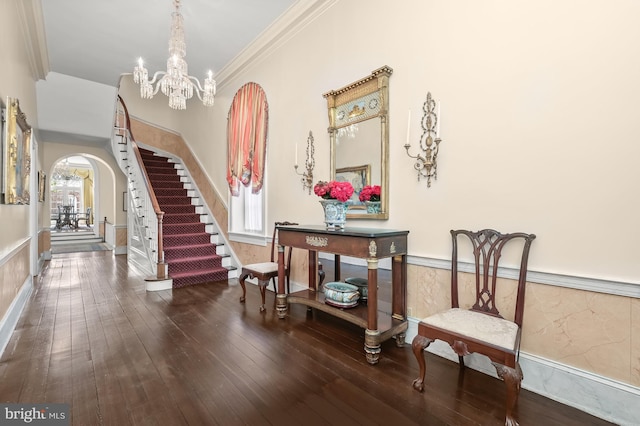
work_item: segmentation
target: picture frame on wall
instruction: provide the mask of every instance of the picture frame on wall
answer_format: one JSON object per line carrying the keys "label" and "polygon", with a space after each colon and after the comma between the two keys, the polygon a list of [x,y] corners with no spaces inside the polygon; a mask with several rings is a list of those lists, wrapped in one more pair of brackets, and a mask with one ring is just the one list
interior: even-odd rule
{"label": "picture frame on wall", "polygon": [[46,176],[45,171],[41,170],[39,171],[38,172],[38,201],[40,202],[44,202],[45,200],[46,188]]}
{"label": "picture frame on wall", "polygon": [[123,192],[122,201],[123,199],[123,211],[127,212],[128,202],[127,191]]}
{"label": "picture frame on wall", "polygon": [[30,180],[31,156],[31,128],[28,124],[25,114],[21,111],[18,99],[12,98],[7,98],[7,104],[4,116],[2,148],[2,203],[7,204],[30,204],[29,184]]}
{"label": "picture frame on wall", "polygon": [[364,164],[366,165],[340,168],[336,168],[335,179],[337,181],[347,181],[351,183],[354,189],[354,192],[350,200],[348,200],[349,209],[366,209],[365,204],[358,199],[361,191],[366,185],[370,185],[371,175],[371,164]]}

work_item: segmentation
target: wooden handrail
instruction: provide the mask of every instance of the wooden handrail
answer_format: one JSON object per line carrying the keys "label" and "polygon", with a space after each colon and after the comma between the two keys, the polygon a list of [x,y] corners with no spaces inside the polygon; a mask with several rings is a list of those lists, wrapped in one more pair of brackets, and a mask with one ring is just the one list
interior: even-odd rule
{"label": "wooden handrail", "polygon": [[167,279],[167,266],[164,259],[163,240],[163,217],[165,213],[160,208],[158,202],[152,187],[137,144],[131,130],[129,113],[126,105],[120,95],[118,95],[118,100],[124,109],[125,119],[125,127],[130,137],[132,149],[135,154],[137,163],[142,171],[144,179],[144,183],[151,200],[152,207],[157,217],[158,227],[157,233],[158,245],[157,273],[156,275],[158,280]]}

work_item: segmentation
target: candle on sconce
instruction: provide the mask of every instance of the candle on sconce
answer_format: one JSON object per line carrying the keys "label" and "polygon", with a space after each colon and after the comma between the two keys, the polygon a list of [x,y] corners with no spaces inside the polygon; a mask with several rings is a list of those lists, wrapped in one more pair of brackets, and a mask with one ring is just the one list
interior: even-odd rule
{"label": "candle on sconce", "polygon": [[298,146],[296,141],[295,146],[295,165],[297,168],[298,164]]}
{"label": "candle on sconce", "polygon": [[406,138],[406,145],[410,145],[410,135],[411,117],[411,111],[409,108],[408,113],[407,131]]}
{"label": "candle on sconce", "polygon": [[437,107],[437,121],[436,134],[436,138],[440,138],[440,125],[441,121],[440,108],[440,102],[438,102]]}

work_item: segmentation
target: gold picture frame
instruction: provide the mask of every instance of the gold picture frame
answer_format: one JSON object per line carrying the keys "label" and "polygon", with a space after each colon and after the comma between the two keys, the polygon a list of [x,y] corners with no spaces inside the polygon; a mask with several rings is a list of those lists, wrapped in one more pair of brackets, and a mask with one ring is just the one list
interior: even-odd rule
{"label": "gold picture frame", "polygon": [[365,164],[367,165],[339,168],[335,170],[335,181],[347,181],[351,183],[354,189],[354,192],[351,198],[347,201],[348,205],[348,209],[355,210],[365,210],[366,208],[365,204],[359,200],[360,193],[364,186],[370,185],[371,179],[371,164]]}
{"label": "gold picture frame", "polygon": [[[330,141],[330,166],[331,180],[335,179],[338,169],[345,167],[352,161],[356,164],[371,164],[371,184],[380,185],[381,189],[380,202],[380,210],[376,212],[368,212],[364,205],[360,202],[347,211],[347,219],[389,220],[389,80],[394,70],[385,64],[362,79],[322,94],[327,102],[329,125],[328,129]],[[356,146],[364,146],[356,150]]]}
{"label": "gold picture frame", "polygon": [[39,171],[38,172],[38,201],[40,202],[44,202],[45,200],[46,186],[46,176],[45,171],[41,170]]}
{"label": "gold picture frame", "polygon": [[20,108],[18,98],[7,98],[7,104],[4,127],[5,127],[2,150],[3,175],[2,182],[2,202],[6,204],[30,204],[29,184],[30,180],[31,156],[30,150],[31,146],[31,128],[28,124],[26,117]]}

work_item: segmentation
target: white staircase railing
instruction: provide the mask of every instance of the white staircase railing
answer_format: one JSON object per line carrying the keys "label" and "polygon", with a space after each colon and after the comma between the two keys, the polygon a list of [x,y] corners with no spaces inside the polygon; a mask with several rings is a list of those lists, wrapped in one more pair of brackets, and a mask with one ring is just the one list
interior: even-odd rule
{"label": "white staircase railing", "polygon": [[[120,97],[117,98],[112,143],[112,150],[121,169],[127,177],[127,230],[128,241],[127,248],[128,260],[159,279],[168,278],[162,243],[162,221],[164,213],[159,210],[155,196],[148,185],[148,178],[140,157],[139,146],[130,133],[128,112]],[[228,269],[230,278],[237,277],[239,263],[223,235],[219,233],[219,227],[206,203],[201,202],[202,197],[189,172],[180,159],[169,153],[161,152],[163,156],[170,158],[181,176],[186,188],[196,207],[196,213],[200,214],[201,221],[206,224],[205,229],[211,236],[211,242],[217,245],[217,253],[223,257],[222,265]]]}
{"label": "white staircase railing", "polygon": [[167,265],[164,260],[164,253],[162,243],[162,220],[164,213],[160,210],[154,193],[150,189],[148,177],[142,163],[138,148],[130,130],[128,112],[122,100],[118,95],[116,106],[113,134],[112,139],[112,148],[118,164],[127,177],[127,215],[128,239],[127,250],[129,259],[137,264],[152,274],[159,280],[168,279],[167,270]]}

